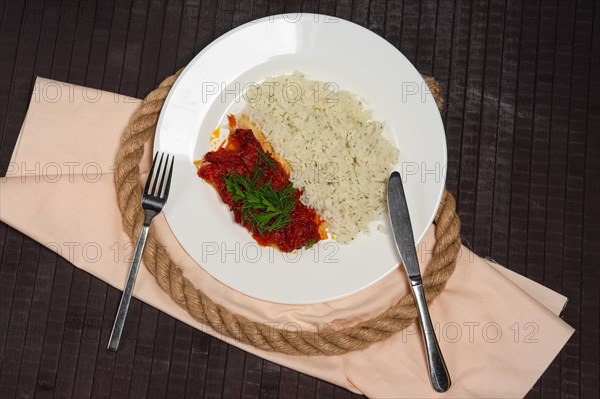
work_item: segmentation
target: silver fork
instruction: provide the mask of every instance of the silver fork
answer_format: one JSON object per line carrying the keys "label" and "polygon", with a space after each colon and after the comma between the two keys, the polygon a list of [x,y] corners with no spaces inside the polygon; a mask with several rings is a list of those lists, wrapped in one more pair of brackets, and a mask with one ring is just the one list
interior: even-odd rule
{"label": "silver fork", "polygon": [[[141,202],[145,217],[138,241],[125,288],[123,292],[112,330],[108,346],[109,350],[116,351],[118,348],[135,283],[150,225],[153,218],[162,211],[166,203],[169,192],[173,170],[174,157],[164,153],[160,153],[160,159],[157,167],[155,168],[156,161],[159,157],[156,152],[147,180]],[[163,157],[165,162],[163,167]]]}

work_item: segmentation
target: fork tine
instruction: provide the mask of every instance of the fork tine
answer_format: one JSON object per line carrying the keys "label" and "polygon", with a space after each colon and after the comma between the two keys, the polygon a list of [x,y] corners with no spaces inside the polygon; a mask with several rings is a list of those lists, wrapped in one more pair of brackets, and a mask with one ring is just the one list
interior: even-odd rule
{"label": "fork tine", "polygon": [[[155,196],[158,196],[158,194],[155,194],[158,183],[161,178],[162,165],[164,154],[165,153],[161,153],[159,164],[156,170],[156,176],[151,190],[148,194]],[[164,172],[162,175],[164,176]]]}
{"label": "fork tine", "polygon": [[166,180],[166,186],[165,190],[164,199],[166,201],[168,197],[170,189],[172,175],[173,173],[174,159],[174,155],[172,155],[171,158],[172,159],[170,167],[168,172],[168,176]]}
{"label": "fork tine", "polygon": [[168,168],[169,164],[170,155],[167,154],[164,167],[163,170],[162,177],[157,194],[155,195],[158,197],[162,199],[163,197],[162,193],[165,186],[165,183],[167,179]]}
{"label": "fork tine", "polygon": [[158,156],[158,152],[156,152],[150,169],[149,172],[145,186],[144,191],[145,194],[148,194],[151,181],[153,176],[156,160]]}

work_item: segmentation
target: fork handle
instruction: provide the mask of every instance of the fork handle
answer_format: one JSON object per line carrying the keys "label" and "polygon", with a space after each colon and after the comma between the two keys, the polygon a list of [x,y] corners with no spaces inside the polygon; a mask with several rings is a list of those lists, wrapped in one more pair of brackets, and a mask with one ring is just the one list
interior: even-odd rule
{"label": "fork handle", "polygon": [[117,314],[113,326],[107,350],[116,351],[118,348],[119,344],[132,295],[141,260],[147,237],[149,229],[149,224],[144,223],[140,233],[132,263],[129,272],[125,288],[122,294]]}

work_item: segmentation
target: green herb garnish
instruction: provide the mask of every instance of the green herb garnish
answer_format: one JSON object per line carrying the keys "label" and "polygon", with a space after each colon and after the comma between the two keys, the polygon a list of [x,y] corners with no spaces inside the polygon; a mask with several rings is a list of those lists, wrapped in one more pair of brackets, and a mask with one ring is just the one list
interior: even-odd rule
{"label": "green herb garnish", "polygon": [[[227,191],[232,194],[232,200],[241,202],[239,208],[243,221],[257,230],[260,235],[282,229],[291,223],[291,214],[296,204],[297,200],[294,195],[295,190],[291,183],[278,191],[273,188],[270,181],[263,184],[258,184],[264,173],[264,168],[257,162],[254,166],[252,176],[243,176],[236,172],[232,172],[226,175],[224,179]],[[265,153],[265,158],[273,162]]]}
{"label": "green herb garnish", "polygon": [[274,160],[269,157],[266,153],[266,152],[258,148],[257,147],[257,151],[260,157],[265,164],[266,165],[272,169],[275,169],[277,166]]}

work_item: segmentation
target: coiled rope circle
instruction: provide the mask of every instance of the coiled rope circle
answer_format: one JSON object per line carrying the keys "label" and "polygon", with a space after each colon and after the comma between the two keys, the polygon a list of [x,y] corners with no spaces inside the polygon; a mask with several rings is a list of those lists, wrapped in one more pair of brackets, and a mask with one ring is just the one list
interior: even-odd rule
{"label": "coiled rope circle", "polygon": [[[188,311],[194,319],[210,327],[218,333],[266,351],[274,351],[296,355],[337,355],[366,348],[373,343],[381,341],[411,325],[417,316],[417,312],[412,295],[407,294],[394,305],[375,317],[352,326],[333,331],[327,329],[312,331],[278,329],[263,323],[250,320],[241,315],[230,312],[225,306],[215,303],[203,292],[195,287],[184,275],[180,267],[172,261],[165,248],[161,246],[150,230],[143,257],[144,264],[160,286],[180,306]],[[144,153],[144,144],[154,136],[159,115],[167,95],[180,73],[179,72],[167,78],[143,100],[131,119],[122,139],[115,167],[115,185],[125,230],[132,240],[137,239],[144,217],[140,204],[143,189],[139,184],[139,163]],[[431,261],[422,278],[429,303],[439,295],[454,270],[461,243],[459,234],[460,224],[454,197],[445,191],[435,219],[435,234],[436,240]],[[425,77],[437,102],[441,106],[440,88],[433,79]]]}

